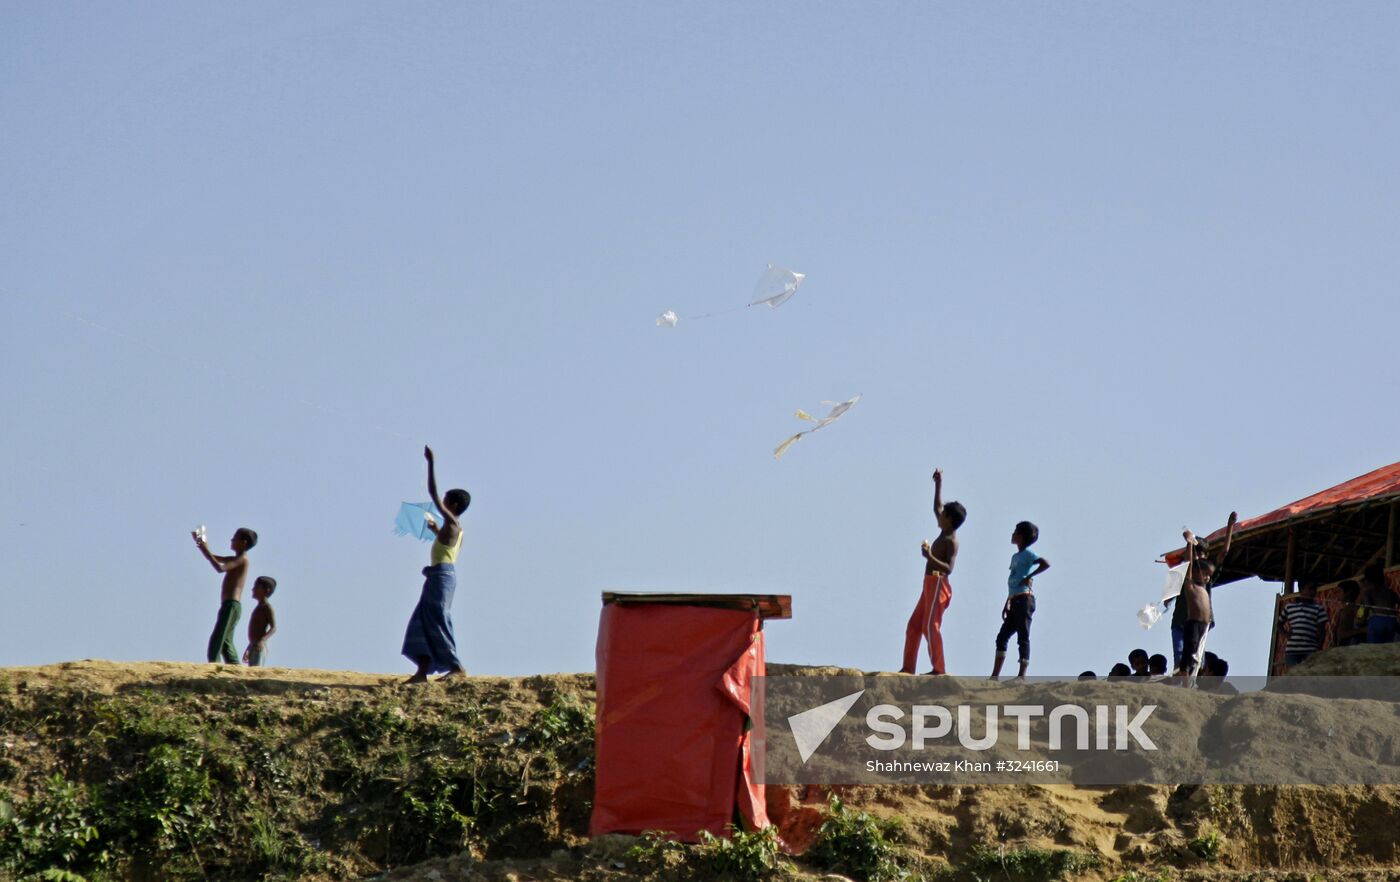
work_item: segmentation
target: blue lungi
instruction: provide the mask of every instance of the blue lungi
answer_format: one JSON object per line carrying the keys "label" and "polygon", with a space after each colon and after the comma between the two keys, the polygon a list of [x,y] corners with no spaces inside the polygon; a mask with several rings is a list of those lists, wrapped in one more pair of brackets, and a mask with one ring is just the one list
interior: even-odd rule
{"label": "blue lungi", "polygon": [[416,663],[423,657],[429,658],[428,674],[444,673],[462,668],[457,652],[450,609],[456,588],[455,566],[449,562],[423,568],[425,580],[420,599],[411,616],[403,643],[402,654]]}

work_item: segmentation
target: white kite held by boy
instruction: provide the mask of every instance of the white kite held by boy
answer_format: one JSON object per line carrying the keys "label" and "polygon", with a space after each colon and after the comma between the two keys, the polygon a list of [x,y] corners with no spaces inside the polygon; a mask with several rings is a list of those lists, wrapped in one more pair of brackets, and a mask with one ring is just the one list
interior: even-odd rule
{"label": "white kite held by boy", "polygon": [[804,436],[817,431],[833,423],[843,415],[861,399],[859,394],[845,402],[822,401],[822,405],[832,407],[828,414],[820,419],[813,417],[805,411],[800,409],[796,411],[797,418],[806,421],[816,423],[813,427],[798,433],[788,438],[773,451],[774,459],[779,461],[789,448]]}
{"label": "white kite held by boy", "polygon": [[[765,305],[772,309],[781,305],[793,297],[807,275],[786,268],[769,264],[756,283],[753,294],[753,298],[746,306],[715,313],[708,313],[690,317],[686,320],[705,319],[756,306]],[[656,318],[656,326],[672,328],[677,326],[679,318],[675,310],[666,310]]]}
{"label": "white kite held by boy", "polygon": [[1137,614],[1137,620],[1144,630],[1149,630],[1159,621],[1163,614],[1161,610],[1156,604],[1146,604]]}
{"label": "white kite held by boy", "polygon": [[1165,603],[1166,601],[1179,595],[1185,583],[1186,574],[1189,567],[1189,562],[1184,562],[1174,567],[1169,568],[1161,597],[1161,602]]}
{"label": "white kite held by boy", "polygon": [[1137,620],[1144,629],[1150,629],[1162,618],[1166,601],[1179,596],[1184,585],[1189,563],[1185,562],[1179,565],[1168,569],[1159,604],[1164,608],[1160,608],[1158,603],[1145,605],[1137,614]]}

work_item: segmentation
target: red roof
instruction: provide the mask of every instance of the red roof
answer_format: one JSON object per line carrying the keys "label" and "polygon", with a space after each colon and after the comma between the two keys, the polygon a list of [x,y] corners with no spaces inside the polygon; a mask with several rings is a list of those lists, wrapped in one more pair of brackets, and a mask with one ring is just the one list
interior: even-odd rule
{"label": "red roof", "polygon": [[[1282,524],[1303,516],[1314,515],[1324,511],[1366,503],[1400,495],[1400,462],[1397,462],[1299,500],[1260,516],[1238,522],[1236,528],[1236,540],[1246,534]],[[1224,540],[1226,529],[1222,527],[1207,537],[1211,545]],[[1165,555],[1170,565],[1180,562],[1185,549],[1178,549]]]}

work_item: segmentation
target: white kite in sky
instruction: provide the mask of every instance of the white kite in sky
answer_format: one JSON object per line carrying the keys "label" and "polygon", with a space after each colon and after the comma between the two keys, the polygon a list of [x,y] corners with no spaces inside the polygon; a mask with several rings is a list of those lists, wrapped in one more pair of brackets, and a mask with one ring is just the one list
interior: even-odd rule
{"label": "white kite in sky", "polygon": [[[804,273],[797,272],[770,264],[756,283],[751,301],[743,307],[737,307],[717,313],[708,313],[690,317],[686,320],[705,319],[760,305],[776,308],[792,298],[806,277]],[[672,328],[676,327],[680,319],[674,310],[667,310],[656,318],[656,326]]]}
{"label": "white kite in sky", "polygon": [[779,460],[791,446],[804,436],[817,431],[829,425],[837,420],[859,401],[861,394],[843,402],[822,401],[823,406],[830,406],[831,410],[825,417],[818,419],[800,409],[795,413],[798,419],[814,423],[813,427],[798,433],[787,439],[774,450],[774,459]]}

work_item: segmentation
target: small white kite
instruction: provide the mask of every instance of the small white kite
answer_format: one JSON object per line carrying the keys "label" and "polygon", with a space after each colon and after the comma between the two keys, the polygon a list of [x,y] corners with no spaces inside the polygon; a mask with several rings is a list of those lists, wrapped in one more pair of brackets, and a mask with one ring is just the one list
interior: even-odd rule
{"label": "small white kite", "polygon": [[[686,320],[705,319],[756,306],[765,305],[771,309],[776,308],[792,298],[805,278],[805,274],[769,264],[755,286],[752,300],[744,306],[717,313],[708,313],[690,317]],[[672,328],[676,327],[680,319],[674,310],[667,310],[656,318],[656,326]]]}
{"label": "small white kite", "polygon": [[833,423],[843,415],[861,399],[859,394],[844,402],[822,401],[823,406],[830,406],[831,410],[825,417],[818,419],[800,409],[796,412],[797,419],[815,423],[813,427],[800,432],[787,439],[774,450],[774,459],[779,460],[788,450],[795,443],[804,436],[817,431]]}

